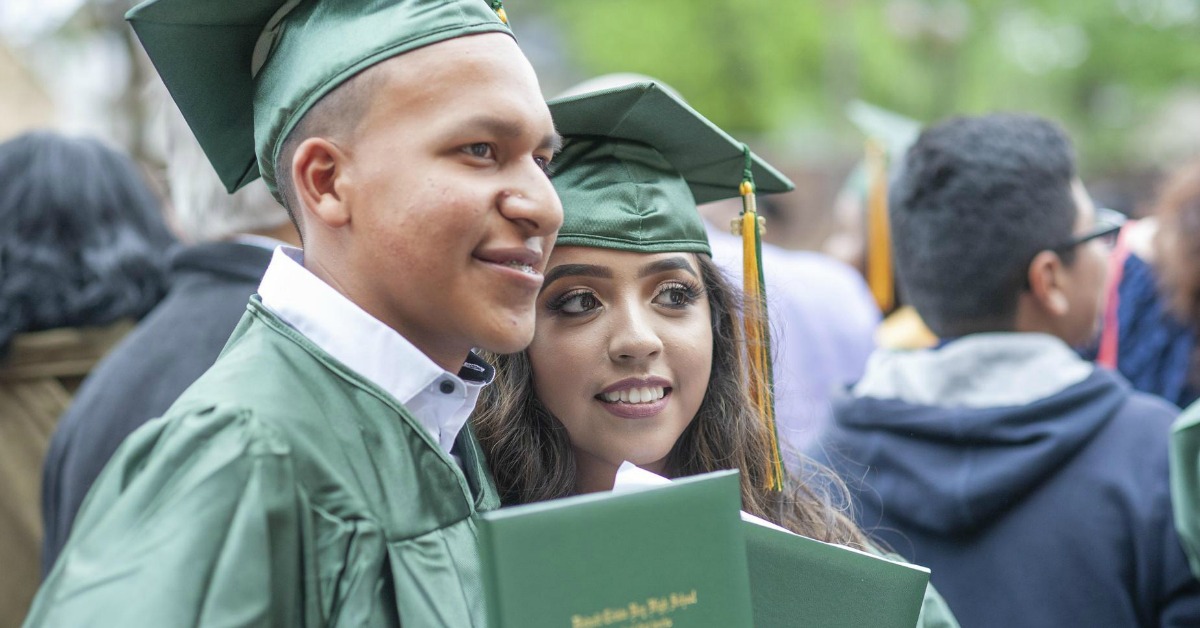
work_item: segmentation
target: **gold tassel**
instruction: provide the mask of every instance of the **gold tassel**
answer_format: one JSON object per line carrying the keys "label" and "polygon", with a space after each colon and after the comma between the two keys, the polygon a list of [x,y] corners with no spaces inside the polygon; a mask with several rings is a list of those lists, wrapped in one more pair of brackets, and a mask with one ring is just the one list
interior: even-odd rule
{"label": "gold tassel", "polygon": [[768,465],[767,488],[779,491],[783,490],[784,474],[774,412],[772,366],[770,360],[770,337],[761,259],[761,240],[765,219],[758,216],[752,176],[750,170],[750,152],[746,147],[746,168],[740,190],[743,201],[743,209],[740,219],[740,233],[743,240],[744,322],[749,359],[751,363],[750,382],[750,395],[757,409],[765,422],[770,441],[770,459]]}
{"label": "gold tassel", "polygon": [[866,267],[868,286],[879,308],[885,316],[895,308],[895,285],[892,261],[890,227],[888,213],[888,182],[887,155],[879,143],[872,139],[867,141],[866,156],[866,164],[868,175],[868,186],[867,200],[868,210]]}
{"label": "gold tassel", "polygon": [[503,5],[502,0],[491,0],[491,7],[503,24],[507,25],[509,24],[507,15]]}

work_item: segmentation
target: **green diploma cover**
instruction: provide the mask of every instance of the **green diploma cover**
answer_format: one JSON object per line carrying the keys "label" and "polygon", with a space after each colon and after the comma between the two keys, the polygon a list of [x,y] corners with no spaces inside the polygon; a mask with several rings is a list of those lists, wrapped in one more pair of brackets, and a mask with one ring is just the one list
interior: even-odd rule
{"label": "green diploma cover", "polygon": [[928,569],[890,560],[844,547],[821,542],[747,521],[742,523],[750,569],[755,624],[756,628],[777,628],[799,626],[806,628],[912,628],[916,625],[930,573]]}
{"label": "green diploma cover", "polygon": [[479,522],[483,572],[490,628],[785,628],[911,628],[917,624],[930,570],[796,535],[742,513],[737,471],[724,471],[670,481],[641,472],[638,488],[622,488],[622,475],[618,476],[619,492],[586,495],[481,513]]}
{"label": "green diploma cover", "polygon": [[739,514],[740,494],[737,471],[723,471],[678,480],[667,485],[629,493],[599,493],[485,512],[479,519],[482,565],[490,628],[746,628],[753,626],[745,547]]}

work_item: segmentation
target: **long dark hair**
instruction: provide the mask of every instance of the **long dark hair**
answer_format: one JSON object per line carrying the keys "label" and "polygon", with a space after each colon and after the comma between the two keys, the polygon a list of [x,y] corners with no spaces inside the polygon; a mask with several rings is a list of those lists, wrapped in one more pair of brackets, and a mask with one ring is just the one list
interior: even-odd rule
{"label": "long dark hair", "polygon": [[[738,318],[739,304],[736,291],[708,256],[697,255],[713,323],[713,358],[708,388],[694,420],[689,424],[667,457],[667,474],[675,478],[726,469],[740,469],[744,509],[810,538],[865,548],[868,540],[846,514],[850,502],[845,487],[834,474],[812,461],[804,461],[800,477],[790,477],[788,489],[781,493],[766,488],[769,459],[769,433],[746,392],[747,370]],[[498,370],[494,383],[484,389],[471,420],[484,449],[505,505],[535,502],[574,494],[577,470],[566,427],[548,411],[534,393],[532,368],[525,352],[508,355],[488,355]]]}
{"label": "long dark hair", "polygon": [[141,317],[160,300],[166,289],[166,252],[174,242],[161,217],[160,205],[132,161],[96,140],[68,138],[48,131],[23,134],[0,145],[0,242],[0,357],[6,351],[13,337],[19,333],[62,327],[104,325],[126,317]]}
{"label": "long dark hair", "polygon": [[[1169,309],[1176,317],[1196,330],[1200,330],[1200,159],[1184,166],[1167,179],[1159,193],[1153,213],[1160,222],[1155,237],[1156,256],[1155,265],[1160,277],[1160,289],[1168,304]],[[1189,381],[1193,387],[1200,386],[1200,345],[1194,349],[1191,361]]]}
{"label": "long dark hair", "polygon": [[1195,161],[1176,172],[1166,182],[1160,192],[1154,211],[1159,221],[1155,244],[1157,249],[1156,264],[1161,275],[1162,286],[1172,311],[1182,320],[1200,328],[1200,161]]}

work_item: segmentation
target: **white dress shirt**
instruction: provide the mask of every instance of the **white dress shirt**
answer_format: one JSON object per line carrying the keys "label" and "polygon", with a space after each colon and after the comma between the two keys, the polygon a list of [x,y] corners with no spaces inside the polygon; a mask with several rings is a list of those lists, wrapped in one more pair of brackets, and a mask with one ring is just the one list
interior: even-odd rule
{"label": "white dress shirt", "polygon": [[292,247],[281,246],[276,249],[258,290],[263,305],[331,356],[392,395],[405,406],[444,451],[449,452],[473,408],[482,387],[491,381],[495,372],[472,353],[459,375],[444,370],[397,332],[369,314],[309,271],[303,265],[303,251]]}

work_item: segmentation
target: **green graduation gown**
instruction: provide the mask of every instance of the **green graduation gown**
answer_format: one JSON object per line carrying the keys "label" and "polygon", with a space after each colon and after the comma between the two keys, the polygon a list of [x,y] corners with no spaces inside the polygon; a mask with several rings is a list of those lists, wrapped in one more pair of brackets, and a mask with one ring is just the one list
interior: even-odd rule
{"label": "green graduation gown", "polygon": [[478,443],[466,427],[454,447],[462,466],[446,454],[395,398],[333,359],[262,306],[255,296],[217,363],[180,398],[164,416],[131,435],[106,468],[86,500],[64,553],[39,592],[26,626],[434,626],[467,627],[485,624],[476,540],[475,513],[500,506]]}
{"label": "green graduation gown", "polygon": [[1193,574],[1200,578],[1200,402],[1196,402],[1185,409],[1173,426],[1171,435],[1170,468],[1171,494],[1175,525],[1188,559]]}

